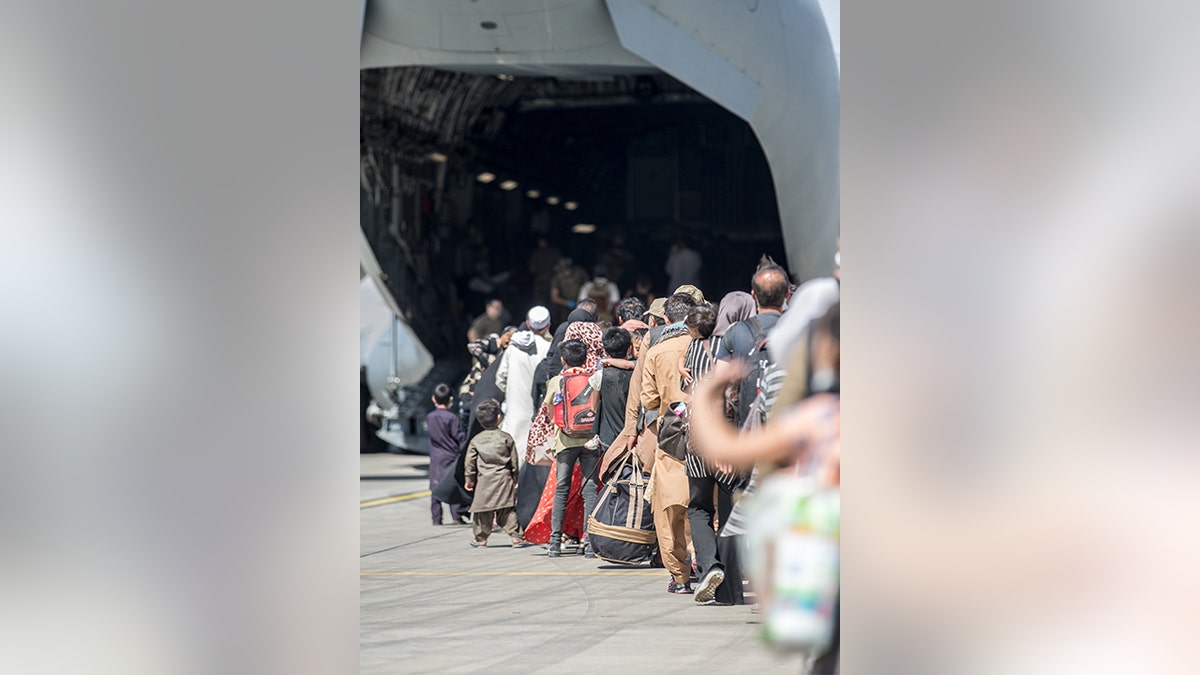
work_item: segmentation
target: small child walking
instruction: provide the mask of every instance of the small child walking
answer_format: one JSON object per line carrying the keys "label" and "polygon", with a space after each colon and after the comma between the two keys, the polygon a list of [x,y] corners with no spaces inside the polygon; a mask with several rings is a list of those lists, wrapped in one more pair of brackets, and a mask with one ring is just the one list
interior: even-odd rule
{"label": "small child walking", "polygon": [[517,478],[519,469],[515,441],[511,435],[498,429],[501,421],[500,404],[493,398],[478,403],[475,411],[476,419],[484,430],[471,440],[467,452],[465,468],[465,489],[474,492],[471,511],[474,539],[469,543],[473,548],[485,547],[494,522],[498,523],[511,538],[513,548],[527,547],[515,510]]}
{"label": "small child walking", "polygon": [[[435,408],[427,417],[427,426],[429,434],[429,478],[431,491],[435,490],[446,477],[454,472],[465,437],[457,415],[449,409],[453,399],[451,387],[443,382],[434,387],[432,398]],[[431,515],[433,525],[438,526],[443,524],[442,520],[443,514],[442,504],[436,497],[432,497]],[[450,508],[453,523],[466,524],[466,512],[461,505],[451,504]]]}

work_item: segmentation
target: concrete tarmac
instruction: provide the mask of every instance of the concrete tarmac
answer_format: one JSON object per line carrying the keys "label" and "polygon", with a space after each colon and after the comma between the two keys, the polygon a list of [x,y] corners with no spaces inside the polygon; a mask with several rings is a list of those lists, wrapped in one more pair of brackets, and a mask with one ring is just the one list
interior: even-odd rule
{"label": "concrete tarmac", "polygon": [[797,654],[777,654],[760,643],[761,625],[748,606],[699,606],[690,595],[667,594],[668,574],[662,569],[613,565],[574,554],[550,560],[541,546],[513,550],[505,533],[493,533],[486,549],[472,549],[470,525],[431,525],[426,456],[362,455],[360,526],[360,672],[372,674],[413,673],[622,673],[803,673],[803,659]]}

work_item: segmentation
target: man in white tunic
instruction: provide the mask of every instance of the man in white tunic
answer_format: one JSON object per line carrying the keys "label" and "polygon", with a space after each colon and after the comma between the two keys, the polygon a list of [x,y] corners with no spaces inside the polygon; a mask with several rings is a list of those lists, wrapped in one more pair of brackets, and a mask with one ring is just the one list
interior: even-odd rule
{"label": "man in white tunic", "polygon": [[529,431],[534,413],[531,391],[534,371],[549,350],[552,338],[549,331],[550,315],[545,306],[534,306],[527,314],[528,330],[517,331],[503,355],[496,376],[497,387],[505,393],[505,410],[500,428],[516,439],[519,463],[524,464]]}

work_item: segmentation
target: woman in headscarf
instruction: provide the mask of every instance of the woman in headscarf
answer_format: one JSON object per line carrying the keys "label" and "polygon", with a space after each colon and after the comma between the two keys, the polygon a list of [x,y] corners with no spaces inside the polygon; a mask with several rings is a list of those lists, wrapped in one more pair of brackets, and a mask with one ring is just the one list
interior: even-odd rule
{"label": "woman in headscarf", "polygon": [[719,349],[719,342],[731,326],[736,323],[747,320],[755,315],[757,311],[757,305],[752,295],[743,291],[734,291],[725,295],[720,302],[717,313],[717,321],[713,333],[714,343],[713,348],[714,354]]}
{"label": "woman in headscarf", "polygon": [[[549,539],[556,482],[552,448],[555,435],[558,430],[553,421],[553,411],[542,401],[531,427],[526,454],[527,465],[550,466],[536,510],[526,528],[526,540],[535,543],[546,543]],[[564,340],[579,340],[587,346],[587,359],[582,367],[589,372],[594,371],[603,355],[602,332],[596,324],[584,321],[578,321],[570,324],[564,334]],[[580,540],[584,531],[584,517],[581,489],[583,477],[577,464],[572,480],[571,489],[564,516],[563,533],[568,540]],[[558,358],[560,372],[562,359]]]}

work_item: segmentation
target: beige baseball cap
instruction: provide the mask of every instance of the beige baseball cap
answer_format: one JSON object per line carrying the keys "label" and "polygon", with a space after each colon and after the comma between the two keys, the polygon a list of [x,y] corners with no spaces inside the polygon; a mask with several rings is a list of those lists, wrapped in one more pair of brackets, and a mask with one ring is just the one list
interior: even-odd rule
{"label": "beige baseball cap", "polygon": [[695,300],[697,304],[704,303],[705,301],[704,295],[700,289],[693,285],[686,284],[677,288],[674,292],[676,294],[681,293],[685,293],[691,296]]}
{"label": "beige baseball cap", "polygon": [[647,310],[647,314],[658,317],[661,319],[666,320],[665,306],[666,298],[656,298],[651,304],[649,309]]}

